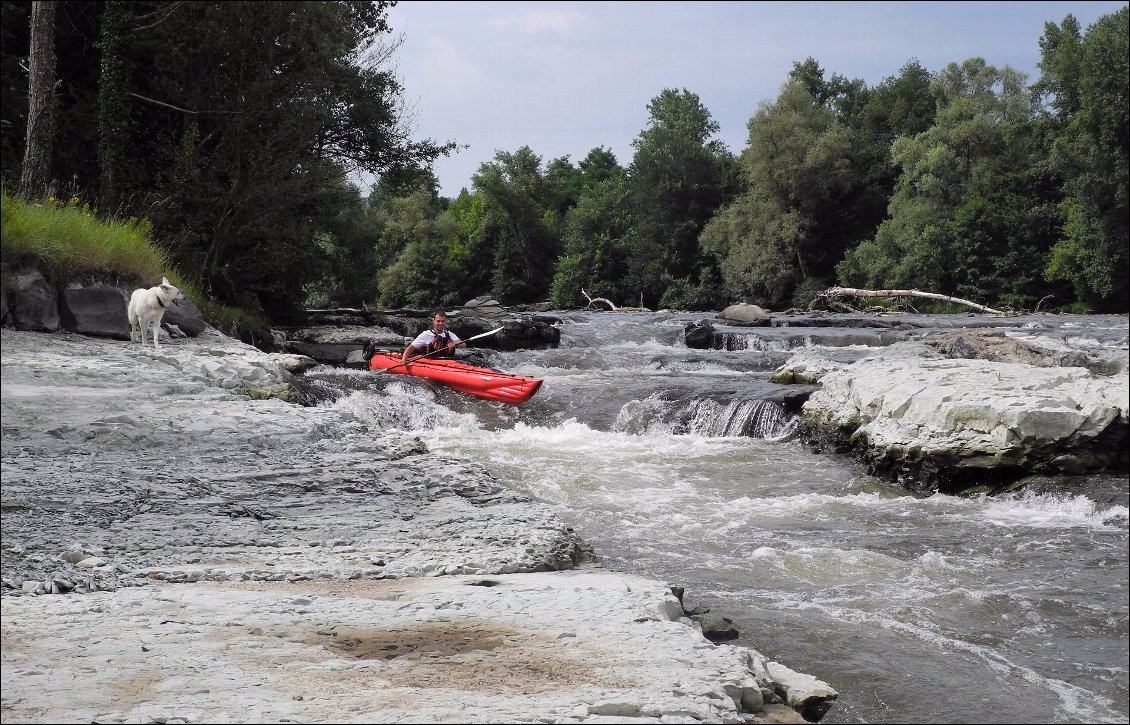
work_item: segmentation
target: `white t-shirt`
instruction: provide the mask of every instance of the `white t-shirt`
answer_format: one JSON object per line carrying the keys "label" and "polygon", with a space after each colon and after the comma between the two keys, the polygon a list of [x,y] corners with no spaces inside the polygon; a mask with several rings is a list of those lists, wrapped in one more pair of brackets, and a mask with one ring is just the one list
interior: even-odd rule
{"label": "white t-shirt", "polygon": [[[418,335],[411,344],[414,348],[422,349],[428,347],[437,337],[436,333],[432,330],[426,330]],[[454,333],[450,331],[445,331],[449,343],[461,343],[460,338]]]}

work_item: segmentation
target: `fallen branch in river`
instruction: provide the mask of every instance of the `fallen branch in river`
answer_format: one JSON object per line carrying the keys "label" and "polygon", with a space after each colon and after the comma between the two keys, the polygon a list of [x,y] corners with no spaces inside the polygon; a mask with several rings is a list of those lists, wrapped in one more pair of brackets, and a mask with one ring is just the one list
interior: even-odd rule
{"label": "fallen branch in river", "polygon": [[817,295],[821,297],[913,297],[932,299],[967,306],[982,312],[990,314],[1005,315],[1005,312],[984,306],[974,302],[967,300],[937,293],[925,292],[917,290],[870,290],[851,288],[833,287]]}
{"label": "fallen branch in river", "polygon": [[591,308],[594,303],[599,302],[607,303],[612,311],[616,311],[619,309],[616,305],[606,298],[601,297],[593,298],[582,287],[581,292],[589,302],[585,309]]}
{"label": "fallen branch in river", "polygon": [[582,287],[581,292],[589,302],[585,309],[591,308],[594,303],[599,302],[607,304],[613,312],[642,311],[651,311],[647,308],[643,307],[619,307],[606,298],[602,297],[592,298]]}

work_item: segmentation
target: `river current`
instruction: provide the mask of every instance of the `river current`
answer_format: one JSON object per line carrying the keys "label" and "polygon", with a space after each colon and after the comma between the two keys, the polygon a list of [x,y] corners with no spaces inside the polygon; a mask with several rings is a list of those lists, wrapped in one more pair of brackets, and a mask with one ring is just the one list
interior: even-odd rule
{"label": "river current", "polygon": [[[736,332],[721,350],[694,350],[682,343],[683,326],[709,315],[649,313],[563,313],[559,348],[487,354],[488,364],[507,371],[546,379],[536,397],[519,407],[477,400],[412,379],[323,367],[310,372],[329,404],[379,430],[401,429],[421,438],[438,457],[456,457],[481,465],[505,485],[557,506],[608,567],[685,586],[687,606],[703,605],[732,619],[744,644],[795,670],[814,675],[841,692],[826,723],[1025,723],[1128,722],[1128,538],[1127,481],[1107,476],[1042,481],[1022,492],[989,497],[920,496],[871,476],[853,460],[812,450],[794,436],[796,417],[776,402],[784,389],[769,382],[771,372],[798,345],[829,344],[838,354],[860,356],[869,344],[889,342],[880,335],[753,328]],[[1126,347],[1126,317],[1054,322],[1057,332],[1078,344]]]}

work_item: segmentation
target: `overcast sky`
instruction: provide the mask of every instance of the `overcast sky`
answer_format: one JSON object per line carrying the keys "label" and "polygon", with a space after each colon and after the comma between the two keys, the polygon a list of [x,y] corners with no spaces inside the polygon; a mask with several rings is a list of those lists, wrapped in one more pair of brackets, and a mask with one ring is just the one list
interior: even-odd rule
{"label": "overcast sky", "polygon": [[471,184],[471,176],[499,150],[511,152],[526,144],[545,161],[568,154],[575,164],[597,145],[611,149],[623,167],[631,162],[633,140],[648,123],[647,104],[665,88],[686,89],[698,95],[721,127],[718,137],[736,154],[746,146],[746,125],[762,101],[774,101],[793,63],[814,56],[829,77],[834,72],[875,85],[916,57],[931,73],[976,55],[997,66],[1009,65],[1037,79],[1038,45],[1046,21],[1060,22],[1071,12],[1086,29],[1093,21],[1126,5],[1126,1],[1060,2],[420,2],[403,0],[388,13],[394,34],[404,36],[395,60],[408,102],[415,108],[414,137],[456,142],[470,146],[434,164],[442,195],[452,197]]}

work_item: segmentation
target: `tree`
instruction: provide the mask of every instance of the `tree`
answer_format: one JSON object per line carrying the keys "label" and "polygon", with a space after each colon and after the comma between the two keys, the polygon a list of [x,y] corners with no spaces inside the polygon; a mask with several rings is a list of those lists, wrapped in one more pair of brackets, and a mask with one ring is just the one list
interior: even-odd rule
{"label": "tree", "polygon": [[997,69],[976,58],[948,66],[934,78],[931,88],[938,107],[935,125],[915,136],[896,137],[890,152],[901,172],[885,220],[873,238],[849,253],[837,268],[842,282],[854,286],[925,289],[943,293],[953,293],[960,284],[963,294],[1009,303],[1033,302],[1038,287],[1031,275],[1019,274],[1020,267],[1036,265],[1049,248],[1047,213],[1037,166],[1041,145],[1030,124],[1032,99],[1023,74],[1007,67]]}
{"label": "tree", "polygon": [[1052,147],[1051,164],[1063,176],[1065,196],[1060,207],[1063,218],[1062,236],[1052,251],[1044,274],[1050,280],[1071,282],[1079,299],[1101,310],[1124,310],[1130,289],[1128,266],[1130,262],[1130,151],[1130,111],[1125,82],[1130,70],[1130,48],[1128,9],[1099,18],[1079,40],[1077,23],[1069,14],[1060,27],[1049,23],[1041,43],[1043,74],[1037,88],[1053,96],[1051,106],[1063,129]]}
{"label": "tree", "polygon": [[715,302],[701,298],[700,275],[702,261],[698,247],[698,240],[704,226],[723,203],[728,181],[725,175],[729,153],[721,141],[712,138],[720,128],[697,95],[686,90],[665,89],[648,104],[649,124],[632,143],[636,153],[628,170],[634,223],[629,246],[636,288],[631,290],[633,302],[638,293],[645,301],[671,307],[684,307]]}
{"label": "tree", "polygon": [[628,300],[632,289],[631,252],[630,236],[632,219],[629,209],[630,189],[621,175],[603,180],[584,194],[575,207],[568,212],[563,241],[563,254],[556,264],[551,293],[552,300],[561,307],[570,307],[579,303],[582,289],[587,289],[592,295],[613,299]]}
{"label": "tree", "polygon": [[1082,103],[1081,94],[1082,35],[1078,20],[1069,13],[1060,26],[1052,22],[1045,23],[1045,32],[1039,41],[1041,60],[1038,65],[1042,75],[1032,87],[1037,97],[1048,104],[1059,118],[1069,120],[1079,109]]}
{"label": "tree", "polygon": [[852,241],[855,228],[843,222],[849,195],[858,180],[852,161],[853,135],[828,104],[832,94],[813,89],[812,77],[788,81],[774,103],[763,103],[749,123],[749,142],[741,157],[749,191],[712,220],[701,237],[704,248],[718,258],[725,287],[731,296],[776,306],[786,302],[798,288],[824,288],[834,266]]}
{"label": "tree", "polygon": [[54,129],[53,120],[55,101],[55,61],[54,38],[55,18],[57,2],[50,0],[37,0],[32,3],[31,16],[27,126],[25,146],[18,191],[20,197],[29,198],[33,195],[46,194],[50,178],[51,153]]}
{"label": "tree", "polygon": [[551,188],[541,169],[541,158],[526,145],[513,153],[498,151],[493,161],[483,163],[472,179],[474,189],[483,196],[486,205],[481,243],[493,249],[492,278],[492,293],[503,303],[526,302],[546,299],[553,273],[553,266],[560,252],[560,243],[552,207]]}
{"label": "tree", "polygon": [[577,163],[581,174],[581,184],[582,190],[591,190],[599,184],[613,178],[622,176],[624,172],[612,151],[601,146],[590,150],[584,159]]}
{"label": "tree", "polygon": [[263,310],[281,319],[293,313],[303,298],[298,292],[319,279],[335,277],[327,268],[342,237],[341,219],[357,199],[342,182],[346,172],[362,168],[379,176],[410,175],[450,149],[450,145],[409,141],[399,84],[388,61],[396,45],[382,46],[376,36],[387,29],[385,3],[186,3],[148,33],[132,34],[121,52],[131,59],[128,83],[132,100],[129,123],[146,133],[131,133],[126,158],[142,171],[116,186],[124,199],[152,188],[164,197],[152,213],[158,235],[167,242],[178,264],[205,289],[226,302]]}
{"label": "tree", "polygon": [[[386,39],[388,2],[101,2],[77,0],[59,5],[56,38],[60,82],[55,144],[69,153],[57,154],[46,178],[67,180],[71,192],[96,201],[104,214],[148,217],[154,222],[154,237],[166,248],[180,273],[223,302],[267,313],[282,322],[295,315],[305,295],[320,283],[340,299],[345,278],[363,267],[346,268],[341,258],[356,249],[373,249],[376,235],[357,195],[344,181],[348,172],[361,170],[398,180],[396,193],[413,191],[436,157],[452,151],[453,144],[411,140],[410,117],[392,61],[398,42]],[[10,25],[22,12],[21,4],[4,2],[3,140],[6,179],[12,179],[11,150],[25,148],[8,124],[25,117],[9,106],[20,74],[10,75],[28,41]],[[45,157],[38,141],[27,145],[32,158]],[[39,167],[25,163],[29,175]]]}
{"label": "tree", "polygon": [[454,215],[439,209],[438,202],[424,186],[411,194],[395,199],[392,204],[393,210],[381,239],[395,238],[391,245],[401,249],[394,262],[380,273],[380,304],[387,306],[431,307],[450,304],[456,300],[457,282],[460,272],[459,261],[452,251],[458,232],[458,222]]}

